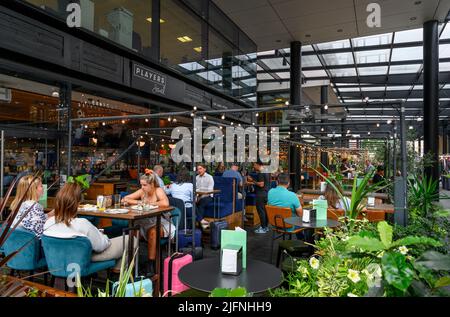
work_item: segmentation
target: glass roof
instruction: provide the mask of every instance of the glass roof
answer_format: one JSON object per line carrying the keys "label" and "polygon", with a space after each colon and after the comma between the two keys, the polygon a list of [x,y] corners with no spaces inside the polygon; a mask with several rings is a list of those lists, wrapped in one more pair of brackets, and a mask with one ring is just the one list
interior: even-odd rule
{"label": "glass roof", "polygon": [[[400,99],[406,101],[407,116],[419,116],[423,110],[421,106],[423,90],[422,80],[423,64],[423,28],[408,30],[315,44],[303,47],[302,66],[302,74],[307,80],[308,86],[313,86],[316,81],[318,85],[327,77],[340,104],[347,104],[347,120],[354,118],[375,118],[380,115],[379,109],[390,110],[388,114],[380,113],[388,117],[395,113],[390,105],[379,107],[373,106],[362,106],[362,98],[369,97],[370,102],[392,102]],[[258,59],[266,64],[269,69],[276,69],[276,78],[258,66],[258,80],[277,83],[281,81],[289,83],[289,63],[283,62],[283,55],[290,62],[290,49],[284,49],[278,58],[273,51],[258,53]],[[440,72],[450,72],[450,63],[446,59],[450,59],[450,23],[440,25],[439,30],[441,31],[439,51],[440,63]],[[273,101],[282,94],[289,97],[289,90],[284,87],[280,93],[280,85],[273,85],[274,93],[268,90],[261,91],[264,102],[270,102],[272,95]],[[443,97],[448,98],[448,92],[441,92],[441,106],[450,109],[450,102]],[[450,89],[450,82],[441,82],[440,89]],[[449,76],[440,76],[445,79]]]}

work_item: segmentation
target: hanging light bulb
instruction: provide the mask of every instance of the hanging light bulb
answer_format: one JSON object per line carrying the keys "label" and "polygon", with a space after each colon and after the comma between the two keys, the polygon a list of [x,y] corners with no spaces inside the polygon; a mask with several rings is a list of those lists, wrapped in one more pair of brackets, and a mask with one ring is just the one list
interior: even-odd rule
{"label": "hanging light bulb", "polygon": [[107,124],[104,122],[103,121],[102,126],[105,126]]}
{"label": "hanging light bulb", "polygon": [[169,123],[170,121],[171,123],[172,119],[169,115],[168,120]]}
{"label": "hanging light bulb", "polygon": [[205,116],[203,116],[203,120],[207,120],[207,117]]}
{"label": "hanging light bulb", "polygon": [[193,108],[194,111],[197,111],[197,107],[195,105]]}
{"label": "hanging light bulb", "polygon": [[225,120],[225,116],[226,115],[222,114],[221,119],[224,120]]}
{"label": "hanging light bulb", "polygon": [[378,122],[376,126],[379,127],[380,127],[380,124]]}
{"label": "hanging light bulb", "polygon": [[328,105],[325,105],[324,108],[326,110],[328,110]]}
{"label": "hanging light bulb", "polygon": [[174,117],[173,122],[176,123],[177,121],[176,117],[175,119]]}
{"label": "hanging light bulb", "polygon": [[255,116],[258,117],[259,117],[259,113],[256,113]]}
{"label": "hanging light bulb", "polygon": [[146,117],[145,122],[148,123],[149,121],[148,117],[147,119]]}
{"label": "hanging light bulb", "polygon": [[123,123],[121,124],[125,124],[125,120],[120,121]]}
{"label": "hanging light bulb", "polygon": [[290,102],[288,101],[286,101],[285,104],[287,106],[289,106]]}

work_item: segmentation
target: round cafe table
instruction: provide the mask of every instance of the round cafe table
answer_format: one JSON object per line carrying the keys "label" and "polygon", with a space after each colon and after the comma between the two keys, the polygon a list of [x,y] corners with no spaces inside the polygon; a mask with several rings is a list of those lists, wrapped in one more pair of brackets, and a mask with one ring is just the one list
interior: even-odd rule
{"label": "round cafe table", "polygon": [[192,262],[182,268],[179,272],[179,278],[182,283],[194,289],[206,292],[210,292],[216,288],[228,288],[233,289],[239,287],[245,287],[248,292],[253,293],[260,293],[279,286],[282,282],[282,271],[273,265],[257,260],[247,259],[247,268],[242,270],[239,276],[223,274],[221,271],[220,258],[215,257]]}
{"label": "round cafe table", "polygon": [[291,217],[284,220],[287,224],[294,225],[301,228],[310,229],[318,229],[326,227],[330,227],[331,228],[340,226],[341,224],[340,222],[332,219],[322,220],[310,219],[310,222],[303,222],[301,217]]}
{"label": "round cafe table", "polygon": [[[304,222],[302,221],[302,217],[291,217],[284,219],[285,223],[297,226],[298,227],[306,229],[311,229],[313,230],[328,227],[332,228],[340,226],[341,224],[340,222],[332,219],[322,220],[310,219],[310,222]],[[315,239],[314,235],[309,235],[304,239],[309,243],[314,244],[314,239]]]}

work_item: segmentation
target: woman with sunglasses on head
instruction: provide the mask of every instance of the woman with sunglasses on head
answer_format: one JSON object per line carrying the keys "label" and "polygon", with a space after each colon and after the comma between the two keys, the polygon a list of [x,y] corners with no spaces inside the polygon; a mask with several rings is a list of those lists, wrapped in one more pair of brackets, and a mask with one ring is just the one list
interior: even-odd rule
{"label": "woman with sunglasses on head", "polygon": [[[152,170],[146,169],[145,174],[141,176],[140,181],[141,188],[135,192],[123,198],[122,202],[126,204],[135,205],[144,204],[157,206],[160,208],[169,207],[169,201],[164,189],[160,188],[156,175]],[[148,245],[148,256],[149,260],[156,260],[156,217],[141,219],[135,223],[141,226],[141,233],[144,238],[147,239]],[[164,218],[170,216],[167,212],[161,219],[161,223],[162,227],[160,233],[162,237],[169,237],[169,231],[170,233],[170,240],[175,236],[175,226],[168,220]]]}

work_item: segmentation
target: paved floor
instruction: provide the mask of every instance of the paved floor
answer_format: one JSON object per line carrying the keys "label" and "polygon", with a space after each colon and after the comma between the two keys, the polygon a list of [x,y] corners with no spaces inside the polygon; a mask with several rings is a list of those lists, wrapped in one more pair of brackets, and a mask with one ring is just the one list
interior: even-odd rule
{"label": "paved floor", "polygon": [[[450,199],[441,199],[439,203],[444,209],[449,210],[450,210]],[[445,195],[450,197],[450,191],[442,190],[440,191],[441,195]]]}

